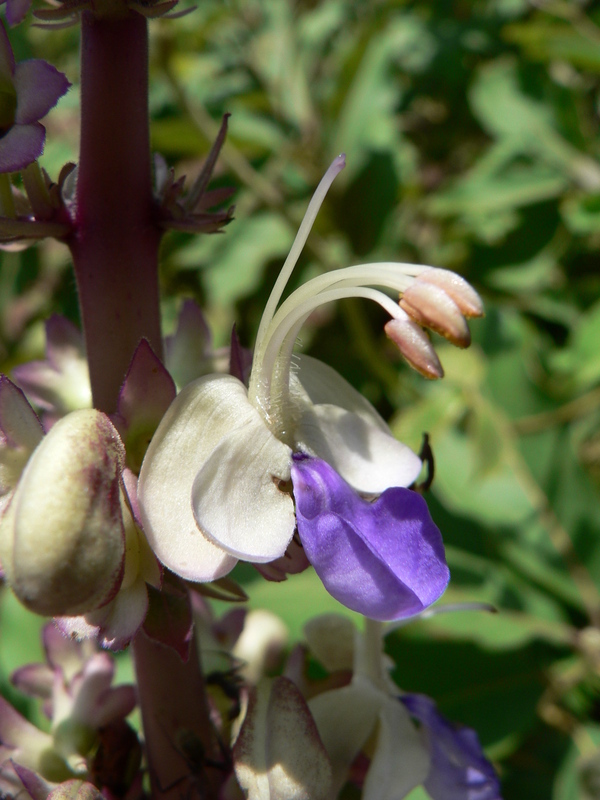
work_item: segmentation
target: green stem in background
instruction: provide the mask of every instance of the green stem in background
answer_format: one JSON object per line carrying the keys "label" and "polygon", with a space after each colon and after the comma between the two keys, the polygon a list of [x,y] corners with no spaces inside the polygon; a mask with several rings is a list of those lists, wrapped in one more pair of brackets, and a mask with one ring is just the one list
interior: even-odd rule
{"label": "green stem in background", "polygon": [[147,338],[157,355],[162,356],[159,307],[158,254],[161,232],[156,222],[152,190],[148,111],[148,36],[146,18],[134,12],[117,19],[96,18],[89,10],[82,17],[81,91],[81,145],[77,179],[77,206],[74,235],[69,242],[74,262],[85,336],[94,405],[107,413],[115,411],[119,390],[134,352],[142,338]]}

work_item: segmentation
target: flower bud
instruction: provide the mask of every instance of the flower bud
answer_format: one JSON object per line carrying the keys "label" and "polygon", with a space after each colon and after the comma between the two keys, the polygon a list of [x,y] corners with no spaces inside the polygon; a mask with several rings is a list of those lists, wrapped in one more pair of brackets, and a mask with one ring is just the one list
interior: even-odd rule
{"label": "flower bud", "polygon": [[35,612],[48,615],[75,615],[97,608],[114,595],[122,576],[124,549],[124,532],[120,506],[119,489],[125,454],[119,435],[107,416],[92,408],[71,413],[55,424],[33,453],[0,523],[0,557],[13,590],[21,602]]}

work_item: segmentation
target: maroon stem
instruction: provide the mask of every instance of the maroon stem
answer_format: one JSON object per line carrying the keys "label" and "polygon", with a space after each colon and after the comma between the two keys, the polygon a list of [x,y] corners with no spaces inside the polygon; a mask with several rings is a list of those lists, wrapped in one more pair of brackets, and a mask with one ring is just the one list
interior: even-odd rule
{"label": "maroon stem", "polygon": [[149,767],[153,798],[179,800],[183,797],[193,800],[215,800],[228,771],[228,767],[209,722],[209,711],[196,647],[191,646],[189,660],[184,663],[175,651],[151,639],[141,630],[134,639],[133,650],[143,723],[146,751],[152,754]]}
{"label": "maroon stem", "polygon": [[[134,352],[142,337],[147,339],[158,356],[162,358],[158,273],[158,253],[161,235],[152,193],[148,108],[148,38],[146,18],[133,12],[117,18],[97,18],[88,10],[82,17],[81,89],[81,143],[77,182],[77,204],[73,235],[69,243],[74,263],[87,351],[94,406],[108,414],[116,410],[119,391]],[[134,645],[140,704],[145,727],[146,753],[155,796],[216,798],[217,790],[211,787],[223,777],[214,773],[203,787],[204,775],[188,777],[192,771],[186,749],[189,745],[188,731],[201,745],[200,751],[214,755],[215,744],[199,661],[194,647],[185,665],[176,653],[138,633]]]}
{"label": "maroon stem", "polygon": [[141,338],[146,337],[160,358],[162,352],[160,325],[158,276],[158,251],[161,233],[157,223],[152,193],[148,109],[148,39],[146,18],[136,13],[117,19],[98,19],[89,11],[84,11],[82,21],[81,87],[81,142],[77,181],[77,206],[74,235],[70,244],[78,286],[94,405],[109,414],[115,410],[119,391],[132,356]]}

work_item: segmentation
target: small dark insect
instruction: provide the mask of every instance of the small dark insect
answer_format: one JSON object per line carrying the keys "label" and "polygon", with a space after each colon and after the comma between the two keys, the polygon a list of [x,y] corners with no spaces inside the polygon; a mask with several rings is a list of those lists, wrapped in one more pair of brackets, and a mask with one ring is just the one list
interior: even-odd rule
{"label": "small dark insect", "polygon": [[423,433],[423,439],[419,456],[425,464],[427,468],[427,477],[419,484],[413,484],[412,488],[422,493],[428,490],[431,486],[434,480],[435,468],[434,457],[430,442],[429,433]]}
{"label": "small dark insect", "polygon": [[216,769],[223,773],[229,772],[232,768],[231,757],[222,742],[218,740],[221,756],[219,760],[211,758],[206,755],[206,749],[200,738],[194,731],[183,728],[178,731],[172,744],[173,748],[185,761],[188,771],[166,786],[161,786],[155,775],[155,780],[161,794],[166,794],[178,786],[186,784],[185,791],[179,796],[184,800],[204,800],[207,792],[207,769]]}
{"label": "small dark insect", "polygon": [[220,671],[216,670],[207,674],[205,678],[206,684],[219,687],[223,693],[232,703],[227,715],[230,722],[239,715],[241,710],[240,703],[240,694],[244,682],[237,666],[235,666],[230,669],[225,671]]}

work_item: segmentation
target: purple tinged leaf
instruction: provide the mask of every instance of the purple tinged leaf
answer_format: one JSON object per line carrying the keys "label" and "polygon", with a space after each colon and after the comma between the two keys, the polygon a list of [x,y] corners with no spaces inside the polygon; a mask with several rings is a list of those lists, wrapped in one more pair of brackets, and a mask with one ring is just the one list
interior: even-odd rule
{"label": "purple tinged leaf", "polygon": [[12,766],[27,793],[32,800],[45,800],[49,797],[52,784],[48,783],[35,772],[13,761]]}
{"label": "purple tinged leaf", "polygon": [[85,347],[82,333],[78,327],[65,317],[54,313],[45,321],[46,347],[46,357],[49,363],[57,369],[64,368],[73,360],[85,357]]}
{"label": "purple tinged leaf", "polygon": [[388,488],[374,503],[364,500],[324,461],[296,453],[293,458],[292,473],[298,532],[308,557],[329,593],[344,605],[372,619],[383,620],[399,619],[417,614],[437,600],[445,590],[449,577],[441,535],[431,518],[425,502],[421,496],[405,488]]}
{"label": "purple tinged leaf", "polygon": [[432,800],[501,800],[500,785],[493,767],[485,757],[475,731],[467,727],[460,727],[453,725],[439,713],[433,700],[424,695],[412,694],[403,696],[401,700],[412,716],[421,723],[423,734],[430,751],[431,761],[430,771],[424,785]]}
{"label": "purple tinged leaf", "polygon": [[160,421],[176,395],[176,387],[169,373],[146,340],[142,340],[136,349],[119,395],[117,410],[114,421],[123,436],[126,447],[128,465],[135,473],[139,472],[147,447]]}
{"label": "purple tinged leaf", "polygon": [[47,699],[51,698],[54,681],[54,675],[52,671],[46,664],[37,663],[22,666],[13,672],[11,676],[11,682],[19,691],[31,697],[36,697]]}
{"label": "purple tinged leaf", "polygon": [[202,375],[214,370],[205,368],[211,363],[212,353],[212,336],[204,316],[199,306],[192,300],[186,300],[181,308],[175,333],[165,340],[166,362],[170,371],[180,388]]}
{"label": "purple tinged leaf", "polygon": [[236,777],[249,800],[321,800],[331,797],[331,765],[315,723],[306,702],[295,685],[285,677],[277,677],[272,682],[264,681],[249,693],[248,709],[233,751]]}
{"label": "purple tinged leaf", "polygon": [[57,103],[60,98],[65,94],[71,85],[66,76],[46,61],[39,59],[32,59],[20,63],[15,67],[13,80],[17,95],[17,106],[15,118],[16,125],[26,125],[36,122],[46,115]]}
{"label": "purple tinged leaf", "polygon": [[156,427],[176,395],[176,389],[172,378],[160,360],[155,354],[147,340],[143,339],[136,349],[120,393],[118,401],[118,413],[128,427],[151,421]]}

